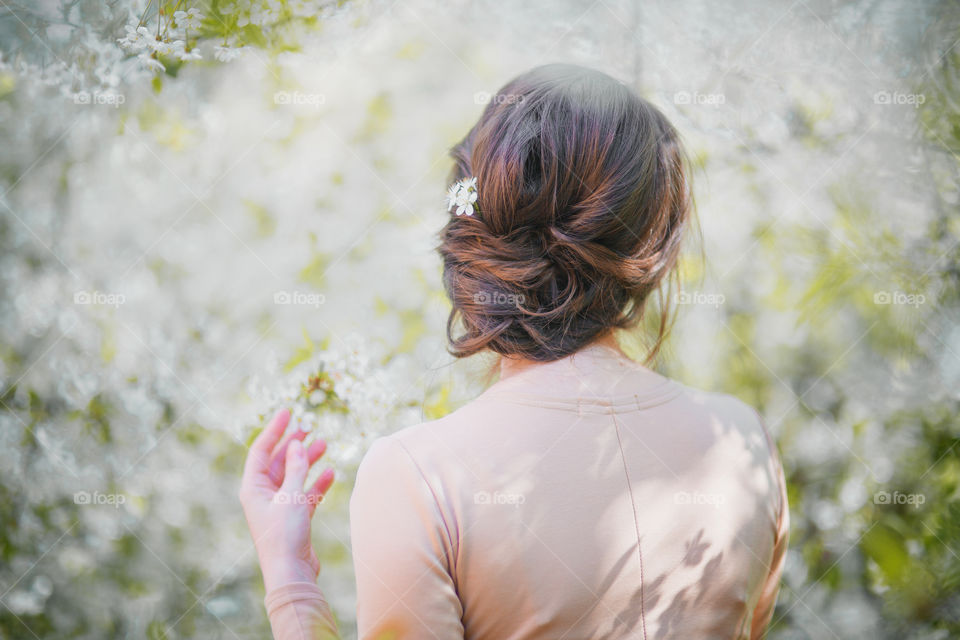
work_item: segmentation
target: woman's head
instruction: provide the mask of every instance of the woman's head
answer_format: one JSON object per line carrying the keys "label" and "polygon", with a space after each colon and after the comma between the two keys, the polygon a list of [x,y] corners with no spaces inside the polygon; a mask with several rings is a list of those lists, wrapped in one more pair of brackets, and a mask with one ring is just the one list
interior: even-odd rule
{"label": "woman's head", "polygon": [[[533,69],[509,82],[495,95],[474,127],[450,152],[455,161],[451,181],[476,176],[478,196],[475,216],[452,216],[441,233],[440,253],[444,263],[444,284],[453,306],[447,327],[453,354],[464,357],[488,349],[502,355],[549,362],[569,355],[614,329],[631,326],[640,319],[646,298],[659,287],[674,266],[691,205],[682,148],[675,129],[657,109],[620,82],[600,72],[571,65],[549,65]],[[655,351],[663,338],[667,308],[663,305]],[[459,317],[463,333],[454,335]]]}

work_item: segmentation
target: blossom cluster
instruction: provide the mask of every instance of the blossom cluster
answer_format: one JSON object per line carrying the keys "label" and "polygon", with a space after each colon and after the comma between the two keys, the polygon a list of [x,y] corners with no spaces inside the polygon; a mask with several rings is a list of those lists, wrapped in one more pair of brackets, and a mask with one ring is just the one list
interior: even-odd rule
{"label": "blossom cluster", "polygon": [[247,385],[248,394],[254,402],[254,411],[264,424],[278,409],[286,408],[291,411],[290,431],[302,430],[328,442],[327,459],[335,468],[346,469],[356,464],[372,439],[384,432],[386,418],[412,405],[399,394],[398,376],[392,376],[389,367],[383,367],[374,360],[372,350],[363,346],[359,336],[349,336],[343,340],[324,348],[282,374],[275,356],[268,364],[264,374],[251,377]]}
{"label": "blossom cluster", "polygon": [[200,29],[204,15],[196,8],[191,8],[185,11],[181,10],[175,11],[172,20],[168,21],[161,32],[162,17],[157,18],[157,32],[153,33],[140,22],[125,26],[126,35],[117,41],[126,51],[138,54],[138,59],[145,68],[163,72],[166,68],[159,59],[160,56],[172,57],[182,61],[203,59],[196,47],[188,44],[188,31]]}
{"label": "blossom cluster", "polygon": [[196,7],[178,9],[167,19],[161,11],[147,19],[150,3],[144,13],[125,26],[125,35],[116,41],[124,51],[134,54],[143,68],[157,72],[168,70],[163,60],[184,62],[204,59],[199,47],[204,40],[216,39],[220,42],[211,48],[216,61],[226,62],[237,59],[250,39],[246,30],[253,28],[259,30],[261,36],[269,35],[275,26],[291,19],[308,20],[325,15],[326,4],[319,0],[297,0],[286,3],[279,0],[241,0],[217,5],[208,15]]}
{"label": "blossom cluster", "polygon": [[471,177],[460,181],[450,186],[447,194],[448,204],[448,212],[456,206],[456,216],[464,215],[473,216],[475,205],[478,195],[476,177]]}

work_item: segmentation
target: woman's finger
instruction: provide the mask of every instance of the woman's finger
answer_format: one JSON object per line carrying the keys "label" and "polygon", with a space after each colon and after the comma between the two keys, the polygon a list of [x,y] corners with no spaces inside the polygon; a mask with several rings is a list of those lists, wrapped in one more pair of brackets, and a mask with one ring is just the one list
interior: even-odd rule
{"label": "woman's finger", "polygon": [[274,415],[270,422],[257,437],[251,445],[251,450],[257,450],[268,454],[272,451],[282,435],[288,423],[291,415],[289,410],[285,408],[277,411]]}
{"label": "woman's finger", "polygon": [[309,468],[306,457],[306,453],[302,444],[299,440],[292,440],[286,450],[284,479],[281,488],[282,491],[292,494],[303,491],[304,482]]}
{"label": "woman's finger", "polygon": [[270,458],[270,454],[286,428],[290,418],[290,412],[286,409],[281,409],[274,416],[268,424],[255,439],[250,448],[245,465],[245,475],[254,472],[261,472],[267,469]]}
{"label": "woman's finger", "polygon": [[327,445],[324,440],[316,440],[311,443],[307,449],[307,455],[308,465],[312,466],[326,451]]}
{"label": "woman's finger", "polygon": [[290,444],[294,441],[302,441],[308,433],[299,429],[288,436],[276,447],[269,464],[269,473],[272,480],[278,485],[282,484],[284,477],[284,470],[287,452]]}
{"label": "woman's finger", "polygon": [[307,500],[311,510],[311,516],[319,502],[321,502],[325,494],[333,484],[335,478],[335,474],[332,468],[325,469],[307,492]]}

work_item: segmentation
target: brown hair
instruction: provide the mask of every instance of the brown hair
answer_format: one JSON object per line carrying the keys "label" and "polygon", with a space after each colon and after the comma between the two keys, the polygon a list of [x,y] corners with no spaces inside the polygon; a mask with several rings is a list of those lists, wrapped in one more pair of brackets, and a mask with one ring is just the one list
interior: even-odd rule
{"label": "brown hair", "polygon": [[[505,355],[549,362],[569,355],[612,330],[635,325],[642,316],[645,301],[655,289],[661,293],[660,329],[648,360],[656,354],[666,333],[668,309],[661,285],[674,266],[691,206],[684,153],[675,129],[661,112],[622,83],[601,72],[572,65],[540,66],[510,81],[494,95],[476,125],[450,152],[455,162],[450,181],[476,176],[478,196],[473,217],[452,215],[440,235],[445,288],[453,306],[447,328],[451,354],[462,358],[486,349]],[[458,317],[462,320],[463,334],[453,336]]]}

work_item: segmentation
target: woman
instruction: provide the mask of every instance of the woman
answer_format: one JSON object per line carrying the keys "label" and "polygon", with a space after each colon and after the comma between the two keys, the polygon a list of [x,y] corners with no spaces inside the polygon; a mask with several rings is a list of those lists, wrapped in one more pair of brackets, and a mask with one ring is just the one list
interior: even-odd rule
{"label": "woman", "polygon": [[[521,639],[562,638],[761,638],[772,615],[787,544],[788,514],[783,473],[774,446],[755,411],[732,397],[690,389],[630,360],[619,348],[613,332],[636,325],[648,296],[672,273],[690,210],[689,192],[678,134],[660,112],[621,83],[598,71],[552,64],[523,74],[502,88],[465,139],[451,151],[455,162],[450,219],[440,236],[445,286],[453,306],[448,327],[451,351],[459,357],[489,350],[501,355],[499,380],[473,401],[444,418],[405,429],[377,440],[361,462],[350,504],[352,550],[356,573],[359,638]],[[338,638],[334,619],[316,582],[319,566],[308,535],[314,506],[333,481],[328,473],[304,491],[307,470],[322,454],[322,442],[305,451],[296,435],[278,444],[290,415],[282,411],[255,441],[247,460],[241,496],[265,577],[267,607],[276,639]],[[653,354],[663,339],[665,315]]]}

